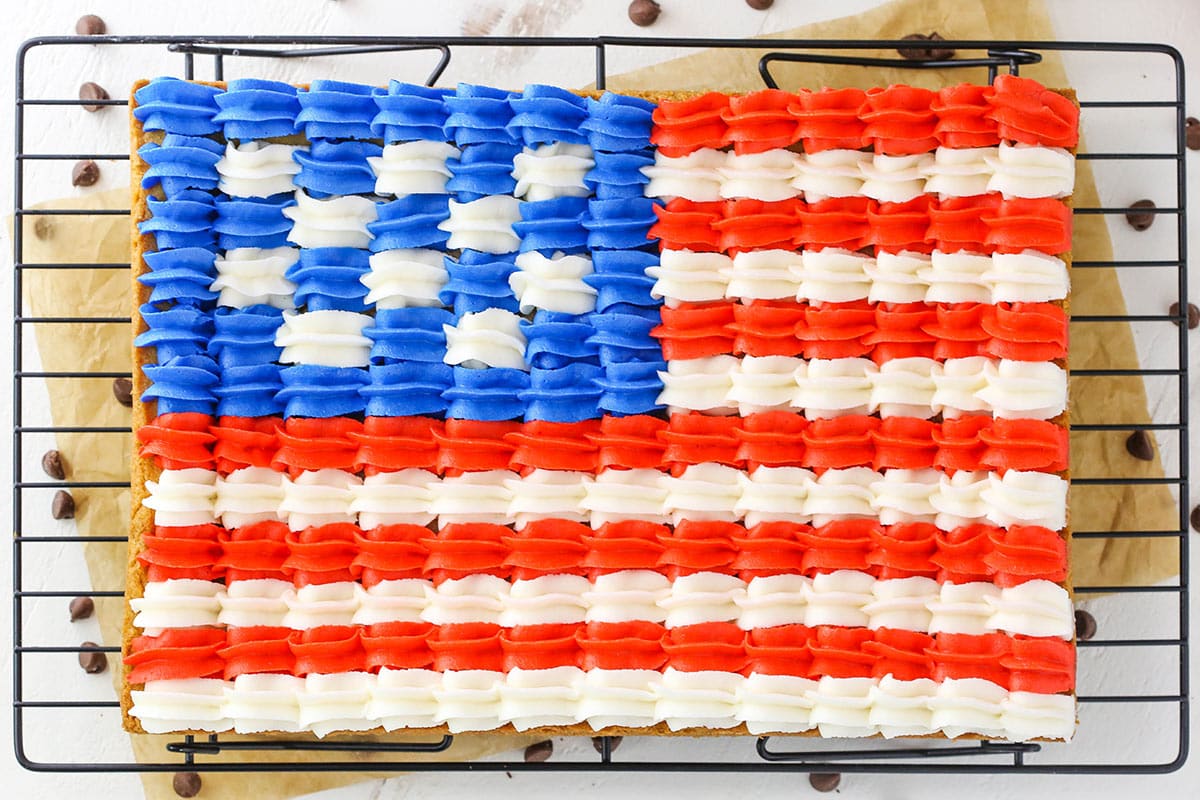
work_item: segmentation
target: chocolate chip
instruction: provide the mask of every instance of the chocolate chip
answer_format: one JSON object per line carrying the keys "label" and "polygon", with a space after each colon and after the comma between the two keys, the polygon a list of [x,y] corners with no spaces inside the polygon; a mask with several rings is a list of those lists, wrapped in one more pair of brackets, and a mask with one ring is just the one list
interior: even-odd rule
{"label": "chocolate chip", "polygon": [[1152,200],[1146,199],[1142,199],[1131,204],[1130,209],[1126,214],[1126,218],[1128,222],[1135,230],[1144,231],[1148,229],[1153,223],[1156,215],[1145,211],[1139,211],[1136,209],[1152,209],[1156,208],[1156,204]]}
{"label": "chocolate chip", "polygon": [[[107,100],[111,98],[108,93],[104,88],[93,82],[86,82],[80,86],[78,95],[80,100],[89,101]],[[88,112],[97,112],[105,106],[94,103],[83,103],[82,108]]]}
{"label": "chocolate chip", "polygon": [[649,26],[655,23],[661,12],[661,6],[654,0],[633,0],[630,4],[628,10],[629,19],[636,25],[643,27]]}
{"label": "chocolate chip", "polygon": [[[896,50],[905,59],[915,61],[939,61],[953,58],[955,51],[944,47],[901,47]],[[905,41],[924,42],[936,43],[944,41],[943,37],[935,31],[927,35],[919,33],[910,34],[901,38]]]}
{"label": "chocolate chip", "polygon": [[1148,433],[1144,430],[1135,430],[1126,440],[1126,449],[1130,455],[1139,460],[1150,461],[1154,460],[1154,454],[1153,443]]}
{"label": "chocolate chip", "polygon": [[758,10],[767,10],[773,6],[774,0],[746,0],[746,4],[753,9]]}
{"label": "chocolate chip", "polygon": [[48,240],[54,237],[54,225],[47,216],[37,216],[33,224],[33,230],[35,237],[41,240]]}
{"label": "chocolate chip", "polygon": [[84,186],[92,186],[99,180],[100,174],[100,169],[97,163],[92,160],[83,160],[75,163],[72,172],[72,184],[77,187]]}
{"label": "chocolate chip", "polygon": [[58,490],[53,497],[52,501],[51,510],[52,517],[57,520],[70,519],[75,517],[75,502],[72,495],[68,492],[64,490]]}
{"label": "chocolate chip", "polygon": [[603,753],[603,742],[606,738],[609,742],[609,752],[610,754],[616,750],[623,740],[623,736],[609,736],[605,737],[592,737],[591,741],[594,749],[599,753]]}
{"label": "chocolate chip", "polygon": [[81,619],[87,619],[91,617],[94,612],[94,600],[90,597],[80,596],[73,599],[69,606],[70,621],[74,622]]}
{"label": "chocolate chip", "polygon": [[547,761],[551,756],[553,752],[553,742],[550,740],[545,740],[528,746],[524,753],[524,761],[527,763],[539,763]]}
{"label": "chocolate chip", "polygon": [[1191,150],[1200,150],[1200,120],[1194,117],[1187,117],[1185,125],[1185,139],[1186,147]]}
{"label": "chocolate chip", "polygon": [[81,668],[86,672],[90,674],[96,674],[104,672],[107,668],[108,662],[105,654],[97,649],[90,649],[101,647],[94,642],[86,641],[81,644],[81,648],[85,648],[78,653],[78,662]]}
{"label": "chocolate chip", "polygon": [[1192,509],[1189,519],[1191,526],[1195,531],[1200,532],[1200,505],[1198,505]]}
{"label": "chocolate chip", "polygon": [[[1189,303],[1187,307],[1187,326],[1189,330],[1193,330],[1200,326],[1200,309],[1195,304]],[[1180,316],[1180,305],[1177,301],[1170,305],[1168,310],[1169,315],[1176,318],[1173,322],[1177,326],[1180,324],[1177,318]]]}
{"label": "chocolate chip", "polygon": [[202,781],[200,775],[196,772],[193,771],[189,772],[178,772],[174,774],[172,782],[172,787],[177,796],[184,798],[191,798],[195,797],[200,793],[202,786]]}
{"label": "chocolate chip", "polygon": [[839,787],[841,779],[841,773],[812,773],[808,776],[811,787],[818,792],[825,793],[834,791]]}
{"label": "chocolate chip", "polygon": [[102,35],[106,33],[106,24],[99,16],[92,14],[88,14],[81,17],[77,22],[75,28],[77,35],[86,36]]}
{"label": "chocolate chip", "polygon": [[133,387],[131,378],[122,378],[113,379],[112,388],[113,395],[121,405],[129,407],[132,406],[132,393]]}
{"label": "chocolate chip", "polygon": [[47,476],[57,480],[61,480],[65,478],[65,469],[62,457],[59,451],[53,449],[46,452],[42,457],[41,464],[43,470]]}
{"label": "chocolate chip", "polygon": [[1092,614],[1082,609],[1075,610],[1075,623],[1076,637],[1078,640],[1085,641],[1092,639],[1095,635],[1097,631],[1097,624],[1096,620]]}

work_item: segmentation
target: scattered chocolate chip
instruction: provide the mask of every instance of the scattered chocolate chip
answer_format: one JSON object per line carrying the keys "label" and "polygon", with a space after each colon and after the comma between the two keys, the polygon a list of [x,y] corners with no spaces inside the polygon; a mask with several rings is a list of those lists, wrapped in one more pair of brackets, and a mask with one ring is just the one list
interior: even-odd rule
{"label": "scattered chocolate chip", "polygon": [[1135,230],[1144,231],[1148,229],[1153,223],[1156,215],[1145,211],[1139,211],[1136,209],[1152,209],[1156,208],[1156,204],[1152,200],[1146,199],[1142,199],[1131,204],[1130,209],[1126,214],[1126,218],[1128,222]]}
{"label": "scattered chocolate chip", "polygon": [[65,469],[62,457],[59,451],[53,449],[46,452],[42,457],[41,464],[43,470],[47,476],[57,480],[61,480],[65,478]]}
{"label": "scattered chocolate chip", "polygon": [[200,775],[196,772],[193,771],[189,772],[178,772],[174,774],[172,781],[172,788],[177,795],[182,798],[191,798],[195,797],[200,793],[202,786],[202,781]]}
{"label": "scattered chocolate chip", "polygon": [[1095,617],[1087,611],[1078,608],[1075,612],[1075,622],[1076,638],[1081,641],[1091,640],[1097,632],[1097,623]]}
{"label": "scattered chocolate chip", "polygon": [[630,4],[628,10],[629,19],[636,25],[643,27],[649,26],[655,23],[661,12],[661,6],[654,0],[634,0]]}
{"label": "scattered chocolate chip", "polygon": [[524,761],[527,763],[539,763],[547,761],[551,756],[553,752],[553,742],[550,740],[545,740],[528,746],[524,753]]}
{"label": "scattered chocolate chip", "polygon": [[75,502],[72,495],[68,492],[64,490],[58,490],[53,497],[52,501],[51,510],[52,517],[57,520],[70,519],[75,517]]}
{"label": "scattered chocolate chip", "polygon": [[1191,526],[1195,531],[1200,532],[1200,505],[1198,505],[1192,509],[1189,519]]}
{"label": "scattered chocolate chip", "polygon": [[[78,662],[81,668],[86,672],[90,674],[97,674],[105,671],[107,667],[108,662],[105,654],[97,649],[82,649],[78,655]],[[81,648],[99,648],[100,646],[93,642],[86,641],[81,644]]]}
{"label": "scattered chocolate chip", "polygon": [[746,4],[753,9],[758,10],[767,10],[773,6],[774,0],[746,0]]}
{"label": "scattered chocolate chip", "polygon": [[1144,430],[1135,430],[1126,440],[1126,449],[1130,455],[1139,460],[1150,461],[1154,460],[1154,454],[1153,443],[1148,433]]}
{"label": "scattered chocolate chip", "polygon": [[1185,140],[1187,148],[1193,150],[1200,150],[1200,120],[1194,117],[1187,117],[1185,125]]}
{"label": "scattered chocolate chip", "polygon": [[[1190,302],[1187,307],[1187,326],[1189,330],[1193,330],[1200,326],[1200,308]],[[1180,314],[1180,303],[1174,302],[1169,307],[1168,312],[1170,316],[1178,318]],[[1174,324],[1179,325],[1178,319],[1174,319]]]}
{"label": "scattered chocolate chip", "polygon": [[90,597],[80,596],[73,599],[69,606],[70,621],[73,622],[82,619],[90,618],[94,612],[94,600]]}
{"label": "scattered chocolate chip", "polygon": [[[107,100],[111,98],[108,93],[104,88],[93,82],[86,82],[80,86],[78,95],[80,100],[89,101]],[[82,108],[87,111],[94,112],[101,110],[105,106],[94,103],[83,103]]]}
{"label": "scattered chocolate chip", "polygon": [[100,175],[100,169],[97,163],[92,160],[83,160],[75,163],[72,172],[72,185],[79,187],[93,186],[99,179]]}
{"label": "scattered chocolate chip", "polygon": [[[946,60],[954,57],[956,51],[943,47],[901,47],[896,50],[905,59],[915,61],[937,61]],[[905,41],[924,42],[934,43],[944,41],[943,37],[935,31],[927,35],[919,33],[910,34],[901,38]]]}
{"label": "scattered chocolate chip", "polygon": [[837,789],[840,785],[841,777],[841,773],[810,773],[809,778],[810,784],[815,791],[823,793],[831,792]]}
{"label": "scattered chocolate chip", "polygon": [[132,393],[133,387],[131,378],[122,378],[113,379],[112,388],[114,396],[121,405],[129,407],[132,406]]}
{"label": "scattered chocolate chip", "polygon": [[79,18],[76,24],[75,28],[77,35],[87,36],[102,35],[106,33],[106,24],[99,16],[92,14],[88,14]]}
{"label": "scattered chocolate chip", "polygon": [[616,750],[623,740],[623,736],[610,736],[608,737],[592,737],[591,741],[594,749],[599,753],[603,753],[603,740],[609,739],[609,750],[610,754]]}
{"label": "scattered chocolate chip", "polygon": [[53,237],[54,227],[48,216],[37,216],[33,224],[33,232],[37,239],[44,240],[48,240]]}

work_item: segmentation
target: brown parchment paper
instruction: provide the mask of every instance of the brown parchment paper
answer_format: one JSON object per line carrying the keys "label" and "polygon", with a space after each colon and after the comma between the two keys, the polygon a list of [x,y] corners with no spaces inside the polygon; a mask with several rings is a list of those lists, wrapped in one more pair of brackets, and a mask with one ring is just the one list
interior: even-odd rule
{"label": "brown parchment paper", "polygon": [[[852,18],[833,20],[775,34],[768,38],[896,38],[912,32],[937,30],[947,39],[1053,39],[1053,32],[1041,0],[899,0]],[[128,271],[123,270],[28,270],[24,273],[26,313],[38,316],[127,316],[130,312]],[[25,217],[25,262],[129,262],[128,218],[89,217]],[[1075,540],[1072,545],[1072,582],[1077,585],[1115,585],[1155,582],[1178,574],[1177,545],[1170,539]],[[609,79],[610,89],[747,91],[762,87],[757,72],[758,51],[714,50],[697,53]],[[1177,523],[1177,508],[1166,485],[1071,488],[1071,525],[1076,530],[1173,529]],[[32,327],[45,371],[130,371],[129,325],[115,323],[41,324]],[[370,772],[371,755],[348,752],[305,755],[311,761],[354,760],[363,762],[362,773],[204,774],[204,796],[279,800],[382,775]],[[781,87],[870,86],[901,82],[932,87],[981,78],[979,72],[877,69],[776,63],[772,69]],[[1144,385],[1139,378],[1100,377],[1072,380],[1071,419],[1075,422],[1150,422]],[[131,412],[113,401],[110,379],[48,379],[51,413],[55,426],[128,426]],[[131,437],[119,434],[59,434],[56,447],[64,453],[73,481],[122,481],[128,478]],[[1074,475],[1162,476],[1161,463],[1133,461],[1124,450],[1124,432],[1072,433],[1072,470]],[[1127,323],[1073,325],[1069,363],[1076,369],[1130,366],[1138,359]],[[128,490],[76,489],[77,525],[81,536],[124,535],[129,514]],[[1114,270],[1074,270],[1071,309],[1076,314],[1124,314],[1125,306]],[[83,547],[94,588],[121,589],[127,560],[124,544],[92,542]],[[1076,217],[1075,260],[1111,259],[1112,247],[1102,216]],[[415,758],[468,759],[529,744],[532,737],[458,736],[449,752]],[[129,208],[126,189],[45,203],[44,208]],[[1045,52],[1042,64],[1021,71],[1051,87],[1070,86],[1057,53]],[[124,610],[119,603],[99,603],[97,609],[105,644],[120,644]],[[134,756],[143,761],[164,761],[164,742],[179,737],[132,735]],[[1088,162],[1078,162],[1077,205],[1098,205],[1095,183]],[[148,799],[173,799],[169,774],[142,776]],[[291,760],[295,755],[264,752],[253,757],[265,761]]]}

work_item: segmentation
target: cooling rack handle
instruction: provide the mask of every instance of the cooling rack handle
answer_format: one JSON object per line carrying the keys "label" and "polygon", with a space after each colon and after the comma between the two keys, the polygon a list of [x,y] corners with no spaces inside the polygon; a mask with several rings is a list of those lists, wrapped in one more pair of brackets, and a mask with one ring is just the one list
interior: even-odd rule
{"label": "cooling rack handle", "polygon": [[[941,59],[922,61],[914,61],[898,57],[886,58],[851,55],[846,56],[821,53],[791,52],[774,51],[764,54],[759,60],[758,72],[767,87],[773,89],[780,87],[769,69],[772,62],[813,63],[871,67],[897,67],[911,69],[988,68],[988,83],[994,80],[1000,67],[1007,67],[1010,74],[1017,75],[1021,65],[1036,64],[1042,60],[1042,54],[1027,50],[1012,48],[988,48],[986,57],[963,59]],[[911,42],[896,41],[896,47],[912,46]]]}

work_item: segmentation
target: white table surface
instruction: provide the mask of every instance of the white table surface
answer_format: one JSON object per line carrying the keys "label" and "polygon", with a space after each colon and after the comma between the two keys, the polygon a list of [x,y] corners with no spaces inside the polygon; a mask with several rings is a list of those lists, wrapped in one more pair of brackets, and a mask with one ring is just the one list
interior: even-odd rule
{"label": "white table surface", "polygon": [[[489,23],[497,35],[613,35],[752,36],[864,10],[880,4],[874,0],[778,0],[768,13],[750,10],[739,0],[661,0],[665,12],[651,29],[638,29],[627,21],[624,0],[431,0],[398,3],[380,0],[208,0],[202,3],[56,0],[52,3],[7,3],[0,33],[7,59],[28,36],[71,34],[78,15],[94,12],[106,20],[111,34],[363,34],[455,35]],[[325,800],[469,796],[482,792],[557,800],[578,795],[601,798],[647,797],[814,796],[803,775],[671,775],[605,773],[570,775],[405,775],[314,795]],[[1046,799],[1129,797],[1145,791],[1155,798],[1196,797],[1200,789],[1200,755],[1180,771],[1161,777],[965,776],[846,775],[839,794],[862,798],[911,798],[924,797]],[[1200,4],[1192,0],[1047,0],[1059,39],[1168,42],[1180,49],[1189,65],[1200,65]],[[551,53],[468,51],[458,52],[443,83],[464,79],[504,86],[539,81],[571,86],[591,80],[590,60]],[[67,98],[83,80],[94,80],[117,92],[133,78],[178,69],[178,58],[159,51],[110,49],[65,64],[38,63],[36,90]],[[0,726],[0,797],[73,796],[141,798],[141,782],[133,775],[58,775],[26,772],[14,760],[8,723]],[[414,80],[421,61],[414,56],[359,57],[289,69],[264,63],[261,69],[239,64],[236,74],[299,78],[341,77],[372,82],[395,75]],[[51,151],[57,142],[87,142],[84,148],[117,153],[125,148],[125,126],[112,114],[72,115],[70,125],[42,126],[25,142],[29,150]],[[1163,174],[1116,167],[1101,175],[1102,202],[1116,205],[1145,195],[1172,204]],[[1067,58],[1071,85],[1100,88],[1109,98],[1128,97],[1163,86],[1155,74],[1097,74],[1091,61]],[[26,203],[70,194],[69,164],[63,163],[26,173]],[[107,758],[128,758],[128,743],[110,714],[76,735],[101,738]],[[1131,714],[1120,733],[1133,747],[1163,739],[1159,723],[1147,715]],[[1124,284],[1130,310],[1160,314],[1169,298],[1158,290]],[[1122,219],[1109,221],[1118,257],[1149,256]],[[87,580],[82,555],[72,544],[52,555],[63,579]],[[664,55],[647,51],[625,51],[609,60],[611,73],[642,66]],[[0,235],[5,268],[0,271],[0,297],[11,303],[11,249],[6,227]],[[1102,624],[1121,624],[1123,610],[1110,597],[1090,603]],[[1173,331],[1137,331],[1138,349],[1144,364],[1152,359],[1159,338]],[[0,130],[12,130],[12,84],[0,81]],[[1172,397],[1150,390],[1155,419],[1173,418]],[[591,746],[586,740],[556,743],[556,757],[582,756]],[[1192,417],[1200,408],[1197,380],[1200,343],[1192,342]],[[108,169],[97,189],[120,187],[126,180],[120,170]],[[8,685],[12,648],[0,649],[0,685]],[[63,637],[97,636],[96,629],[77,622]],[[1189,196],[1200,199],[1200,170],[1192,169],[1188,182]],[[0,186],[10,186],[12,161],[0,157]],[[27,453],[26,475],[37,475],[40,451]],[[1173,443],[1159,440],[1164,459],[1176,458]],[[1193,109],[1200,109],[1196,78],[1188,90]],[[62,735],[62,731],[30,730],[31,739]],[[1193,658],[1192,685],[1200,684],[1200,658]],[[642,757],[663,756],[661,745],[649,745]],[[91,677],[72,669],[67,680],[83,682]],[[1192,570],[1200,566],[1199,547],[1193,546]],[[1193,224],[1193,261],[1200,242]],[[112,694],[106,679],[98,697]],[[717,745],[745,749],[746,742]],[[11,413],[3,403],[4,429]],[[78,697],[77,686],[61,690]]]}

